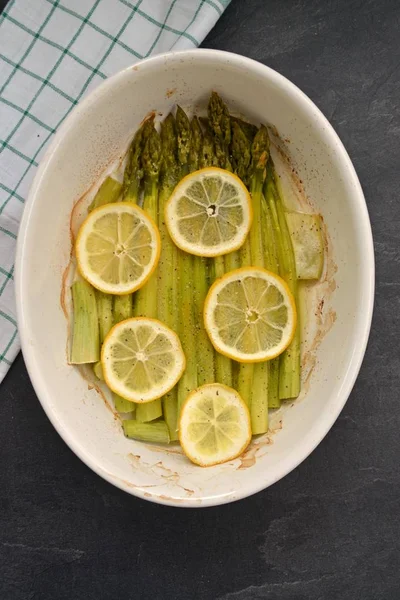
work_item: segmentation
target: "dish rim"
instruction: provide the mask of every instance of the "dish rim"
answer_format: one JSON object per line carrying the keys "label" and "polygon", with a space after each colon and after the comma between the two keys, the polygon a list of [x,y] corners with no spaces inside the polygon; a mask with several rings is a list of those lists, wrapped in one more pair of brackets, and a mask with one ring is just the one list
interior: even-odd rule
{"label": "dish rim", "polygon": [[[325,437],[334,424],[347,401],[357,378],[365,354],[372,322],[375,286],[375,263],[372,232],[368,211],[361,185],[351,160],[341,140],[327,119],[310,98],[288,79],[273,69],[257,61],[235,53],[210,49],[195,49],[164,53],[142,60],[120,71],[103,82],[73,109],[55,135],[43,157],[33,181],[26,201],[18,235],[15,268],[17,319],[23,357],[36,394],[48,418],[58,433],[76,455],[90,468],[108,482],[125,491],[144,500],[166,505],[192,508],[222,505],[248,497],[269,487],[287,475],[306,459]],[[242,488],[220,496],[209,496],[201,500],[194,498],[178,499],[154,496],[148,497],[145,489],[133,488],[102,468],[98,461],[92,459],[75,437],[73,432],[69,431],[57,417],[52,409],[46,384],[36,359],[34,349],[27,339],[26,330],[23,289],[24,283],[23,257],[29,222],[49,161],[63,140],[64,136],[82,112],[96,102],[97,97],[116,85],[135,67],[160,64],[165,68],[165,62],[176,56],[195,59],[200,55],[220,63],[229,62],[253,72],[255,76],[268,79],[292,96],[297,104],[301,104],[318,121],[318,127],[325,128],[325,135],[329,140],[329,146],[339,153],[347,169],[346,178],[352,185],[352,202],[356,205],[359,218],[359,239],[364,251],[363,276],[366,309],[360,322],[357,343],[353,343],[353,353],[343,378],[341,387],[337,395],[335,407],[328,418],[320,419],[319,427],[315,427],[312,433],[299,444],[298,452],[292,453],[283,469],[278,468],[276,474],[268,481],[256,479]]]}

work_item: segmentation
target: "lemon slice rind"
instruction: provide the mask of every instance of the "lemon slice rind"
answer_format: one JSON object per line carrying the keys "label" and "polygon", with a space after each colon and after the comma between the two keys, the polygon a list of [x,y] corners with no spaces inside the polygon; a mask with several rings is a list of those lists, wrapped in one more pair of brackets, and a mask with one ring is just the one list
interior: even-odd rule
{"label": "lemon slice rind", "polygon": [[213,345],[217,351],[239,362],[261,362],[275,358],[288,347],[293,338],[297,323],[297,313],[294,299],[285,281],[277,275],[259,267],[244,267],[230,272],[214,282],[207,295],[204,306],[204,322],[206,330]]}
{"label": "lemon slice rind", "polygon": [[[77,238],[75,248],[79,271],[83,277],[97,289],[103,292],[118,295],[131,293],[143,286],[155,270],[160,256],[161,244],[159,231],[151,217],[135,204],[126,202],[118,202],[104,205],[92,211],[81,226]],[[103,273],[107,274],[108,278]]]}
{"label": "lemon slice rind", "polygon": [[251,427],[249,410],[237,391],[224,385],[215,383],[204,385],[190,393],[182,407],[179,424],[179,437],[181,445],[187,457],[193,462],[201,466],[211,466],[235,459],[245,450],[251,439]]}
{"label": "lemon slice rind", "polygon": [[208,167],[192,173],[183,178],[175,188],[165,208],[165,218],[167,227],[171,237],[176,245],[182,250],[194,255],[208,257],[219,256],[236,250],[242,246],[250,229],[253,216],[251,198],[245,185],[237,176],[226,170],[214,167]]}
{"label": "lemon slice rind", "polygon": [[176,333],[158,320],[144,317],[129,318],[115,325],[107,335],[102,346],[101,359],[104,379],[109,388],[114,392],[129,401],[139,403],[149,402],[159,398],[171,390],[181,377],[186,365],[186,361],[179,338]]}

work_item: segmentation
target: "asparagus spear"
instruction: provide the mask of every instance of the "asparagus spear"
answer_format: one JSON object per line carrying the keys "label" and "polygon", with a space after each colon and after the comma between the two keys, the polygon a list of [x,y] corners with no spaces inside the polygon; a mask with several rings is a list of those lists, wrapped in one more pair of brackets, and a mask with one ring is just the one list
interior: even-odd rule
{"label": "asparagus spear", "polygon": [[[170,113],[161,124],[162,158],[160,177],[159,208],[158,222],[163,250],[160,259],[158,269],[159,284],[161,292],[158,301],[158,318],[175,331],[178,332],[177,296],[178,250],[171,240],[165,224],[165,206],[178,180],[177,147],[177,138],[175,130],[175,119]],[[178,439],[177,428],[178,417],[177,394],[176,385],[163,399],[163,415],[168,428],[170,438],[173,442]]]}
{"label": "asparagus spear", "polygon": [[[261,222],[262,224],[262,192],[269,152],[269,140],[267,128],[262,126],[258,131],[253,141],[251,150],[252,162],[252,169],[253,173],[251,178],[250,187],[253,209],[253,223],[249,235],[249,239],[252,264],[259,267],[265,267],[265,255]],[[268,403],[269,381],[269,362],[254,364],[253,379],[251,394],[250,410],[252,430],[253,434],[258,434],[265,433],[268,429]]]}
{"label": "asparagus spear", "polygon": [[120,413],[130,413],[132,417],[136,410],[136,404],[127,400],[123,398],[117,394],[113,393],[113,398],[115,409]]}
{"label": "asparagus spear", "polygon": [[[161,141],[160,136],[157,131],[153,126],[146,142],[142,153],[141,160],[144,176],[144,191],[143,208],[151,217],[156,223],[158,218],[158,187],[161,162]],[[135,301],[135,316],[144,316],[154,318],[157,316],[157,273],[154,273],[148,282],[140,289],[136,292]]]}
{"label": "asparagus spear", "polygon": [[231,116],[231,121],[232,127],[235,123],[240,126],[241,129],[251,143],[252,143],[257,132],[258,127],[254,125],[237,117],[235,117]]}
{"label": "asparagus spear", "polygon": [[[226,130],[229,123],[224,119],[218,118],[219,125],[215,125],[217,133],[212,136],[211,117],[211,113],[214,109],[214,99],[213,104],[210,98],[209,107],[209,119],[202,118],[201,121],[204,127],[204,131],[202,151],[202,166],[217,166],[224,169],[227,160],[225,147],[220,144],[215,144],[217,138],[220,142],[223,136],[222,130],[218,128],[222,122],[226,136],[230,135],[230,129],[228,134]],[[232,362],[229,358],[215,351],[215,376],[217,381],[226,385],[232,386]],[[220,256],[213,259],[210,263],[210,270],[211,282],[224,275],[226,268],[224,257]],[[221,107],[219,101],[217,106]]]}
{"label": "asparagus spear", "polygon": [[[251,157],[251,145],[248,139],[244,134],[240,127],[233,126],[232,142],[231,146],[232,150],[232,158],[235,164],[236,172],[242,179],[246,178],[249,179],[248,173],[250,169]],[[237,377],[237,388],[239,393],[250,408],[251,400],[251,393],[253,382],[253,375],[254,369],[252,363],[241,363],[238,368]],[[227,259],[235,264],[239,262],[238,266],[247,266],[251,265],[251,255],[249,238],[248,237],[241,249],[236,254],[233,259]]]}
{"label": "asparagus spear", "polygon": [[93,366],[93,369],[94,373],[96,376],[100,381],[104,381],[104,379],[101,361],[97,361]]}
{"label": "asparagus spear", "polygon": [[218,162],[219,167],[232,171],[232,167],[229,155],[229,147],[231,139],[231,122],[228,108],[221,98],[216,92],[212,92],[208,106],[208,115],[210,127],[214,134],[215,152]]}
{"label": "asparagus spear", "polygon": [[90,212],[96,208],[105,204],[110,203],[117,201],[121,193],[122,187],[121,183],[110,176],[108,176],[101,185],[92,202],[88,208],[88,212]]}
{"label": "asparagus spear", "polygon": [[[279,274],[278,247],[278,242],[276,238],[276,233],[273,225],[271,212],[264,195],[262,201],[262,221],[263,225],[262,229],[264,246],[265,267],[273,273]],[[269,379],[268,402],[268,407],[272,409],[279,408],[280,404],[279,391],[279,357],[269,362]],[[270,194],[270,185],[267,180],[264,187],[264,192]]]}
{"label": "asparagus spear", "polygon": [[[152,218],[156,222],[158,218],[158,187],[161,162],[161,139],[153,124],[145,143],[141,157],[141,162],[144,175],[144,191],[143,208]],[[145,316],[151,318],[157,318],[157,301],[158,273],[156,271],[145,285],[136,292],[135,301],[135,316]],[[136,411],[136,420],[143,422],[153,421],[162,415],[162,409],[161,400],[158,399],[151,402],[138,405]]]}
{"label": "asparagus spear", "polygon": [[70,359],[70,364],[75,364],[94,363],[100,360],[100,342],[98,317],[95,290],[89,283],[84,280],[80,280],[73,283],[71,287],[73,306],[73,329]]}
{"label": "asparagus spear", "polygon": [[141,164],[141,155],[147,138],[153,127],[154,118],[154,114],[147,119],[146,119],[136,133],[132,142],[128,155],[127,162],[124,174],[122,193],[123,200],[135,203],[139,203],[140,187],[143,176],[143,172]]}
{"label": "asparagus spear", "polygon": [[[197,334],[197,369],[198,385],[214,382],[214,350],[204,326],[203,310],[205,298],[207,294],[209,286],[209,262],[205,257],[193,256],[194,290],[195,323]],[[191,124],[191,142],[189,154],[189,172],[197,170],[199,163],[202,150],[203,136],[197,117],[194,117]]]}
{"label": "asparagus spear", "polygon": [[122,424],[125,436],[131,439],[134,439],[146,442],[160,443],[164,443],[168,444],[170,442],[170,438],[168,428],[165,422],[161,420],[154,423],[142,423],[135,420],[124,420]]}
{"label": "asparagus spear", "polygon": [[182,108],[178,104],[175,117],[176,121],[177,141],[177,148],[178,162],[180,166],[180,178],[183,178],[189,171],[189,163],[191,147],[191,126],[188,117]]}
{"label": "asparagus spear", "polygon": [[[268,205],[270,209],[278,243],[278,247],[280,271],[280,275],[285,279],[298,307],[298,285],[295,258],[289,231],[286,220],[284,203],[278,187],[272,160],[270,159],[268,166],[268,171],[265,189],[265,195],[268,200]],[[301,374],[300,359],[300,328],[298,322],[294,338],[287,350],[280,356],[279,379],[279,395],[280,399],[296,398],[300,392],[300,378]]]}
{"label": "asparagus spear", "polygon": [[198,117],[195,116],[192,120],[191,125],[191,143],[189,153],[189,171],[192,172],[198,170],[200,167],[201,155],[203,139],[203,136],[201,128]]}
{"label": "asparagus spear", "polygon": [[[179,269],[179,304],[181,311],[181,317],[178,330],[183,348],[186,358],[186,368],[184,373],[178,384],[178,413],[187,396],[191,391],[197,387],[197,365],[196,342],[195,307],[194,282],[193,276],[194,266],[194,257],[188,253],[177,250]],[[176,128],[178,152],[177,154],[180,171],[180,179],[188,173],[188,163],[191,135],[191,128],[189,120],[187,116],[182,109],[179,109],[176,120]]]}

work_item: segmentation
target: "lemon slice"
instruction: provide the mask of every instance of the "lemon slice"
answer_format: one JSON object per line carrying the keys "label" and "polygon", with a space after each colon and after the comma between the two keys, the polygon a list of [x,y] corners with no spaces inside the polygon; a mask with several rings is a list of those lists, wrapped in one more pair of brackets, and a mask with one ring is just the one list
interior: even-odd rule
{"label": "lemon slice", "polygon": [[259,362],[271,359],[282,353],[289,345],[294,335],[296,326],[296,309],[293,297],[285,282],[278,276],[264,269],[255,267],[245,267],[229,272],[211,286],[205,301],[204,312],[205,327],[212,343],[217,351],[239,362]]}
{"label": "lemon slice", "polygon": [[150,402],[166,394],[179,380],[185,368],[185,357],[178,336],[171,330],[158,320],[147,318],[130,318],[115,325],[106,337],[102,346],[101,359],[104,379],[111,390],[127,400],[139,403]]}
{"label": "lemon slice", "polygon": [[251,428],[249,411],[246,405],[238,393],[233,389],[221,384],[207,384],[190,393],[182,407],[179,425],[179,437],[181,445],[187,457],[193,462],[202,466],[210,466],[234,459],[244,451],[251,439]]}
{"label": "lemon slice", "polygon": [[252,207],[249,192],[241,180],[235,175],[223,169],[211,167],[198,170],[185,177],[175,188],[166,206],[165,212],[166,222],[170,235],[177,246],[187,252],[195,255],[212,257],[225,254],[235,250],[242,246],[250,229],[252,220]]}
{"label": "lemon slice", "polygon": [[76,253],[79,269],[83,277],[96,288],[107,293],[119,295],[131,293],[143,285],[155,270],[159,259],[161,243],[158,229],[150,217],[135,204],[124,202],[118,202],[104,205],[92,211],[81,226],[76,240]]}

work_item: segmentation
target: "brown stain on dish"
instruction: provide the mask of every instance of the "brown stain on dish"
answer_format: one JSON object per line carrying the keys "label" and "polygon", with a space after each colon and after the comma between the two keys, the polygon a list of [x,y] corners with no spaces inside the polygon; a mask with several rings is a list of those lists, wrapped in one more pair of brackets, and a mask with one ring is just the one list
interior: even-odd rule
{"label": "brown stain on dish", "polygon": [[167,90],[165,95],[168,100],[170,98],[176,93],[177,89],[178,88],[172,88]]}
{"label": "brown stain on dish", "polygon": [[243,454],[238,457],[239,465],[235,470],[241,470],[249,468],[255,465],[258,459],[265,455],[268,451],[268,446],[272,445],[274,442],[273,436],[281,430],[284,425],[281,418],[272,430],[271,428],[267,433],[260,436],[251,442]]}
{"label": "brown stain on dish", "polygon": [[317,365],[317,352],[319,347],[323,340],[332,328],[337,320],[337,313],[331,308],[326,309],[337,287],[335,276],[338,268],[333,258],[333,253],[332,246],[325,222],[322,217],[322,234],[324,242],[324,254],[325,258],[324,271],[321,281],[317,283],[320,290],[316,305],[313,312],[317,325],[316,331],[312,340],[308,343],[301,362],[303,373],[306,372],[302,385],[302,397],[305,397],[310,387],[312,375]]}
{"label": "brown stain on dish", "polygon": [[[135,470],[140,472],[145,475],[159,477],[163,480],[163,484],[158,484],[158,486],[173,484],[182,489],[186,494],[189,497],[195,493],[194,490],[188,488],[180,484],[180,476],[178,472],[165,466],[162,461],[158,461],[154,464],[146,462],[140,455],[129,453],[127,456]],[[176,499],[170,498],[168,499],[176,501],[174,500]]]}

